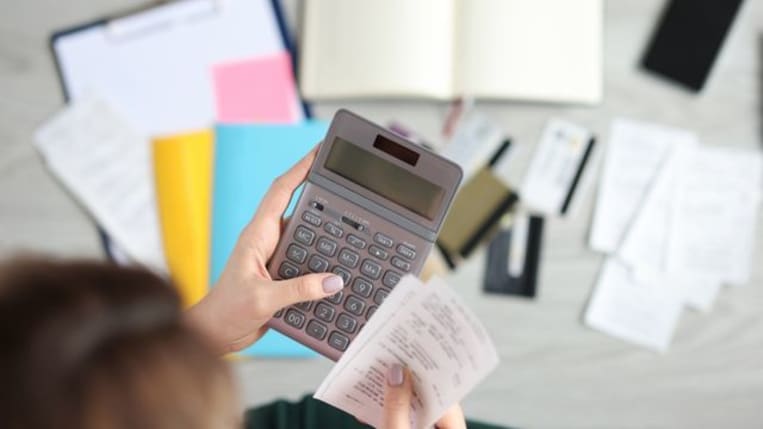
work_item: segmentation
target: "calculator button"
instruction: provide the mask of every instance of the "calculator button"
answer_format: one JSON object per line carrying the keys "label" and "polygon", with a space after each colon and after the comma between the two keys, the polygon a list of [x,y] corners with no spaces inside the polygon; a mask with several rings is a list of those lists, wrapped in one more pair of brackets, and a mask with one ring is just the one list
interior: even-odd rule
{"label": "calculator button", "polygon": [[381,233],[376,233],[374,237],[374,241],[379,244],[385,247],[389,248],[393,247],[393,239]]}
{"label": "calculator button", "polygon": [[316,320],[311,320],[308,324],[306,328],[307,334],[316,339],[321,340],[325,337],[328,330],[326,326],[320,322]]}
{"label": "calculator button", "polygon": [[291,244],[288,248],[286,253],[286,257],[290,260],[298,264],[304,263],[307,257],[307,250],[295,244]]}
{"label": "calculator button", "polygon": [[337,247],[337,243],[325,237],[321,237],[317,242],[316,249],[321,253],[329,257],[333,257],[335,255]]}
{"label": "calculator button", "polygon": [[373,289],[373,285],[368,281],[360,277],[359,277],[354,280],[352,287],[352,291],[359,295],[368,298],[371,294]]}
{"label": "calculator button", "polygon": [[322,222],[321,218],[317,215],[308,211],[305,211],[302,216],[302,219],[306,222],[312,225],[317,227],[321,225],[323,223]]}
{"label": "calculator button", "polygon": [[296,307],[306,312],[308,312],[312,307],[313,302],[311,301],[304,301],[306,302],[302,302],[295,304]]}
{"label": "calculator button", "polygon": [[349,234],[346,239],[349,244],[354,247],[359,249],[363,249],[366,247],[367,243],[362,239],[354,235],[350,234]]}
{"label": "calculator button", "polygon": [[335,266],[332,270],[333,273],[338,275],[342,278],[345,285],[349,285],[351,277],[351,273],[345,269],[341,267],[337,266]]}
{"label": "calculator button", "polygon": [[388,259],[389,255],[386,251],[377,246],[372,245],[371,247],[370,245],[368,252],[373,256],[384,261]]}
{"label": "calculator button", "polygon": [[410,260],[411,260],[415,259],[416,255],[416,253],[414,249],[408,246],[401,244],[397,246],[397,252],[404,257]]}
{"label": "calculator button", "polygon": [[390,292],[384,289],[379,289],[376,293],[374,297],[374,302],[377,304],[381,305],[384,300],[386,299]]}
{"label": "calculator button", "polygon": [[291,309],[288,310],[284,319],[287,324],[296,328],[300,329],[303,325],[305,321],[305,316],[297,310]]}
{"label": "calculator button", "polygon": [[339,292],[325,299],[335,304],[341,304],[343,297],[343,290]]}
{"label": "calculator button", "polygon": [[309,206],[317,210],[322,211],[324,210],[324,205],[316,201],[312,201]]}
{"label": "calculator button", "polygon": [[296,266],[291,263],[284,261],[280,266],[278,271],[279,275],[282,279],[288,279],[296,277],[300,274],[299,270]]}
{"label": "calculator button", "polygon": [[399,273],[389,270],[387,270],[382,279],[382,283],[386,286],[390,287],[390,288],[395,286],[400,280],[401,278]]}
{"label": "calculator button", "polygon": [[411,266],[409,262],[407,262],[402,259],[397,257],[392,257],[391,262],[392,266],[403,271],[410,271]]}
{"label": "calculator button", "polygon": [[308,268],[313,272],[326,272],[329,266],[329,262],[325,259],[318,255],[314,255],[309,258],[308,264]]}
{"label": "calculator button", "polygon": [[348,337],[338,332],[335,331],[329,336],[328,343],[331,347],[340,351],[344,351],[348,346],[350,341]]}
{"label": "calculator button", "polygon": [[340,238],[344,235],[344,231],[339,227],[331,223],[327,223],[324,227],[324,230],[331,235],[335,237]]}
{"label": "calculator button", "polygon": [[355,329],[357,325],[357,321],[353,318],[347,314],[341,313],[338,318],[336,324],[338,328],[350,334],[354,333]]}
{"label": "calculator button", "polygon": [[354,268],[357,267],[360,257],[357,253],[346,248],[343,248],[339,254],[338,259],[341,264],[346,266],[350,268]]}
{"label": "calculator button", "polygon": [[368,310],[366,315],[366,319],[370,319],[372,316],[376,311],[378,307],[376,306],[371,306]]}
{"label": "calculator button", "polygon": [[315,233],[311,230],[301,225],[296,228],[294,235],[294,239],[298,242],[308,246],[312,245],[315,238]]}
{"label": "calculator button", "polygon": [[326,322],[330,322],[334,319],[335,313],[335,309],[334,307],[323,302],[319,302],[315,309],[315,313],[316,317]]}
{"label": "calculator button", "polygon": [[368,259],[365,259],[362,264],[360,269],[361,273],[369,277],[374,280],[378,279],[380,277],[382,269],[380,265]]}
{"label": "calculator button", "polygon": [[346,301],[344,307],[351,313],[358,316],[363,314],[363,310],[365,309],[365,302],[362,300],[354,296],[349,296]]}

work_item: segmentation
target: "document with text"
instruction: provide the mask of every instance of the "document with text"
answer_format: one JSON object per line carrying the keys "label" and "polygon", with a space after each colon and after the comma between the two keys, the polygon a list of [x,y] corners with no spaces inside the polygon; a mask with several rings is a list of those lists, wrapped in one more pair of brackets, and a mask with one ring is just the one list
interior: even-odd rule
{"label": "document with text", "polygon": [[404,366],[411,372],[415,396],[412,406],[412,423],[415,428],[431,427],[448,408],[459,401],[493,370],[499,362],[498,354],[487,332],[474,313],[468,309],[454,291],[440,279],[435,278],[424,284],[414,276],[408,275],[403,278],[354,340],[320,386],[314,397],[353,415],[360,420],[378,428],[382,423],[384,394],[387,369],[395,362]]}
{"label": "document with text", "polygon": [[155,201],[152,165],[148,139],[142,135],[107,103],[96,97],[91,97],[74,102],[41,127],[36,134],[36,145],[50,169],[72,193],[89,211],[97,221],[134,260],[158,271],[165,271],[165,266]]}

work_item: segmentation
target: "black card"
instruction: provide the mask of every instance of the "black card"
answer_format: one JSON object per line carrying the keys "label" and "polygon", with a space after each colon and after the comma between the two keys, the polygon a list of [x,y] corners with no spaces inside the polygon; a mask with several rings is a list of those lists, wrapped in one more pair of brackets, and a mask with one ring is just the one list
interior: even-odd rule
{"label": "black card", "polygon": [[490,243],[488,250],[484,286],[484,292],[523,296],[533,298],[536,294],[538,272],[539,268],[544,220],[541,216],[530,216],[528,221],[526,234],[521,234],[524,242],[518,244],[524,250],[524,259],[519,273],[512,273],[508,263],[511,258],[512,241],[517,238],[511,229],[502,230]]}
{"label": "black card", "polygon": [[656,32],[653,37],[643,62],[645,68],[682,84],[695,91],[701,90],[743,0],[672,0],[666,9]]}

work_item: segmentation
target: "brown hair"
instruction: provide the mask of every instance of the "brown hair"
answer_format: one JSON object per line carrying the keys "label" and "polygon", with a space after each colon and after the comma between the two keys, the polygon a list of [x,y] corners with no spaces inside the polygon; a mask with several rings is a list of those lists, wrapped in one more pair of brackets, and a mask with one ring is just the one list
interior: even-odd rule
{"label": "brown hair", "polygon": [[10,262],[0,266],[0,426],[4,428],[189,428],[232,427],[238,420],[238,410],[228,368],[211,350],[202,337],[183,321],[178,295],[164,280],[145,270],[84,261],[68,262],[26,260]]}

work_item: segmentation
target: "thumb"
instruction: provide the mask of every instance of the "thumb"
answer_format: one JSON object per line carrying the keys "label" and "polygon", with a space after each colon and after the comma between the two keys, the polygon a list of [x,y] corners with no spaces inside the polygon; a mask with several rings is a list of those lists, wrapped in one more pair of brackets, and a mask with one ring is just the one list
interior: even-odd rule
{"label": "thumb", "polygon": [[263,287],[267,299],[263,300],[273,307],[272,312],[296,303],[321,299],[335,294],[344,288],[344,283],[342,277],[334,274],[326,273],[311,274],[286,280],[276,281],[268,281]]}
{"label": "thumb", "polygon": [[384,412],[383,429],[410,429],[410,412],[412,396],[412,389],[410,376],[407,370],[398,364],[392,364],[388,370],[386,379],[387,379],[384,402]]}

